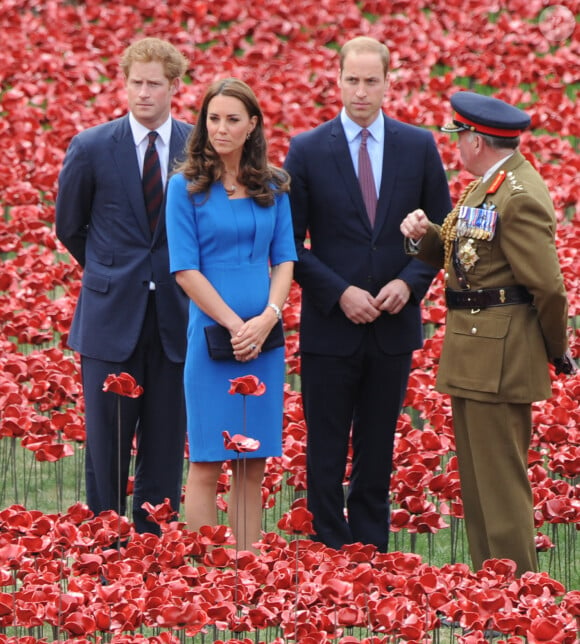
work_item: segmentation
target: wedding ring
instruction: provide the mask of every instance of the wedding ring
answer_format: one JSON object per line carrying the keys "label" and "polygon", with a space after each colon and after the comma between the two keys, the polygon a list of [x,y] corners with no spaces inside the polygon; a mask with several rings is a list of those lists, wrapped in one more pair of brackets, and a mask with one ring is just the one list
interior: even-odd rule
{"label": "wedding ring", "polygon": [[257,345],[256,344],[252,344],[251,343],[250,348],[251,351],[255,351],[257,349]]}

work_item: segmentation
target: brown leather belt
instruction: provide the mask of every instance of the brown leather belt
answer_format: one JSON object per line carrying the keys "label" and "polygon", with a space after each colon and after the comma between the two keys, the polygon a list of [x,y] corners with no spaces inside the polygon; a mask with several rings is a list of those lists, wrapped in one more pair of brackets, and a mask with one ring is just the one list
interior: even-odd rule
{"label": "brown leather belt", "polygon": [[473,291],[469,290],[460,291],[449,289],[445,289],[446,306],[451,309],[461,309],[466,308],[481,309],[489,307],[519,304],[526,304],[532,302],[532,297],[525,287],[521,286],[507,286],[509,287],[486,289],[481,289]]}

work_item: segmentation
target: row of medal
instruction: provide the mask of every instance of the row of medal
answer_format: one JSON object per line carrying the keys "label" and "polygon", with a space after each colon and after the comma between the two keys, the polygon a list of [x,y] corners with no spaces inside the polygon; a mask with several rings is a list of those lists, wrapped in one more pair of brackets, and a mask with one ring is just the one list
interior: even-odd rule
{"label": "row of medal", "polygon": [[461,206],[458,217],[456,233],[458,237],[467,237],[480,240],[490,241],[494,237],[498,218],[498,214],[493,205],[488,208],[480,208]]}

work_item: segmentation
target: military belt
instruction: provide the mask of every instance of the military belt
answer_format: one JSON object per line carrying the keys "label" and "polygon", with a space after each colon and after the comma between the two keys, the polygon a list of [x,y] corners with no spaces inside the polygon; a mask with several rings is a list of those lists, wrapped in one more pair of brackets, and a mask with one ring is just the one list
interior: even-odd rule
{"label": "military belt", "polygon": [[489,307],[519,304],[526,304],[532,302],[532,297],[525,287],[517,285],[500,288],[480,289],[472,291],[468,290],[459,291],[450,289],[445,289],[446,306],[451,309],[461,309],[466,308],[481,309]]}

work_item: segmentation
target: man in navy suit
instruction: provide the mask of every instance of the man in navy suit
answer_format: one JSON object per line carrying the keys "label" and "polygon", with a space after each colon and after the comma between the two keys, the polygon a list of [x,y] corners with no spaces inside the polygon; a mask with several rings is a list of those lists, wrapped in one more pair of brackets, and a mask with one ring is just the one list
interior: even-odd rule
{"label": "man in navy suit", "polygon": [[[421,203],[434,219],[441,221],[451,208],[446,176],[431,133],[386,117],[381,108],[388,82],[389,51],[383,44],[365,36],[348,41],[341,50],[338,83],[344,108],[336,118],[292,139],[285,165],[291,176],[291,200],[298,257],[294,275],[303,290],[300,334],[302,391],[307,429],[307,475],[308,503],[317,539],[334,549],[356,541],[376,545],[380,551],[387,551],[389,532],[389,490],[395,429],[405,394],[413,351],[422,345],[420,303],[436,271],[406,256],[399,226],[405,215]],[[353,456],[345,516],[343,485],[351,431]],[[363,136],[368,154],[359,158]]]}
{"label": "man in navy suit", "polygon": [[[174,160],[181,154],[192,126],[171,118],[171,103],[187,67],[187,61],[171,44],[156,38],[145,38],[127,47],[120,62],[126,83],[129,113],[119,119],[89,129],[75,136],[69,145],[60,175],[56,208],[56,235],[83,268],[82,286],[70,332],[68,345],[80,353],[86,418],[86,487],[88,507],[96,514],[109,508],[125,514],[127,485],[133,441],[136,436],[136,452],[133,518],[137,532],[159,532],[141,507],[144,502],[158,504],[168,497],[174,510],[178,511],[181,496],[185,433],[185,413],[182,378],[186,341],[187,299],[170,274],[163,206],[154,221],[149,221],[141,175],[151,131],[158,132],[153,138],[158,159],[158,202]],[[120,423],[117,418],[117,396],[101,391],[108,374],[130,373],[145,390],[137,399],[122,398]]]}

